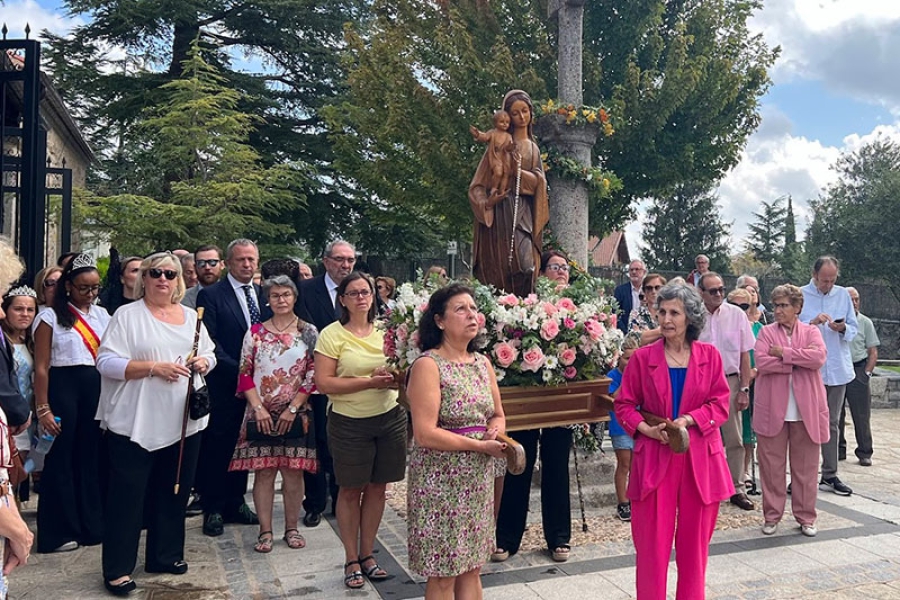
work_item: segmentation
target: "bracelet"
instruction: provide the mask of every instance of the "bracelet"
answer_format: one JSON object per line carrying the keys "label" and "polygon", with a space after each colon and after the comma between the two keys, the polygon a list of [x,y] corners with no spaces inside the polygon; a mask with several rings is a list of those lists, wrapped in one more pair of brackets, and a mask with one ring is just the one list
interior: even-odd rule
{"label": "bracelet", "polygon": [[263,408],[263,404],[256,405],[258,406],[253,407],[253,411],[256,412]]}
{"label": "bracelet", "polygon": [[38,418],[40,418],[46,415],[51,413],[49,406],[45,405],[44,406],[36,409],[37,414]]}
{"label": "bracelet", "polygon": [[151,379],[153,376],[153,371],[155,367],[158,363],[156,362],[154,362],[149,371],[148,377],[149,376]]}

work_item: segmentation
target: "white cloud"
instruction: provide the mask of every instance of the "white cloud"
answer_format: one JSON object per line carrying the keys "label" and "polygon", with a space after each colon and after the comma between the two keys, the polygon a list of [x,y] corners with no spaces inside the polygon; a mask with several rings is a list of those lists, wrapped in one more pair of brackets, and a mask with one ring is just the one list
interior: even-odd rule
{"label": "white cloud", "polygon": [[30,26],[31,31],[30,39],[40,39],[40,32],[46,29],[57,35],[63,35],[67,33],[75,26],[85,22],[79,17],[71,17],[66,15],[64,11],[44,8],[39,5],[33,0],[6,0],[3,7],[3,20],[9,29],[8,38],[13,39],[24,38],[26,25]]}

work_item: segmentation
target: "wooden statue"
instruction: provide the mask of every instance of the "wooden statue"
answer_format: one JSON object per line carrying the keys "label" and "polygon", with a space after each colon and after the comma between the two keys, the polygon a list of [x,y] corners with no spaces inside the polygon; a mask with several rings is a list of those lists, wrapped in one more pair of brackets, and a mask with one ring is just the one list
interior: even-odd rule
{"label": "wooden statue", "polygon": [[515,143],[508,131],[510,124],[509,114],[504,110],[497,110],[493,117],[494,129],[488,132],[482,132],[472,125],[470,131],[475,141],[489,144],[485,154],[492,177],[489,198],[497,199],[509,193],[509,181],[510,175],[514,169],[514,161]]}
{"label": "wooden statue", "polygon": [[491,140],[469,186],[469,198],[475,219],[473,242],[473,271],[476,278],[483,283],[494,285],[497,289],[523,296],[533,292],[538,273],[543,231],[549,219],[549,208],[546,179],[543,172],[540,151],[533,138],[533,104],[528,94],[521,90],[511,90],[504,98],[502,109],[510,117],[509,133],[514,144],[513,163],[507,186],[497,181],[492,162],[492,148],[501,137],[497,128],[489,133]]}

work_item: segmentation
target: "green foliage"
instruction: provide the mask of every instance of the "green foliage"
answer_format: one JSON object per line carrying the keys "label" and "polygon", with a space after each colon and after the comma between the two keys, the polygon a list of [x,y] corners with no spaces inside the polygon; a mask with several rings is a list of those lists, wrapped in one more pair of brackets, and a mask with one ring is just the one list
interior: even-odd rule
{"label": "green foliage", "polygon": [[644,244],[641,249],[641,255],[650,269],[689,271],[693,267],[695,255],[704,254],[710,258],[710,270],[728,272],[730,264],[727,239],[731,225],[721,221],[717,196],[706,187],[686,184],[669,197],[655,200],[648,210],[643,234]]}
{"label": "green foliage", "polygon": [[744,243],[745,249],[751,253],[757,261],[767,265],[774,271],[779,268],[779,262],[784,249],[785,232],[787,213],[787,209],[784,203],[786,197],[782,196],[770,202],[762,201],[761,212],[752,213],[756,220],[749,225],[749,234]]}
{"label": "green foliage", "polygon": [[788,194],[785,218],[784,237],[784,249],[780,261],[782,274],[792,281],[804,281],[809,272],[809,267],[806,260],[803,243],[796,240],[796,223],[792,203],[792,198]]}
{"label": "green foliage", "polygon": [[838,181],[828,187],[820,197],[811,203],[813,218],[807,233],[807,245],[810,256],[832,254],[840,259],[842,276],[853,278],[867,278],[886,281],[896,292],[900,290],[900,278],[896,266],[900,260],[900,221],[889,216],[900,213],[900,144],[886,139],[878,139],[851,153],[844,154],[832,168],[840,175]]}

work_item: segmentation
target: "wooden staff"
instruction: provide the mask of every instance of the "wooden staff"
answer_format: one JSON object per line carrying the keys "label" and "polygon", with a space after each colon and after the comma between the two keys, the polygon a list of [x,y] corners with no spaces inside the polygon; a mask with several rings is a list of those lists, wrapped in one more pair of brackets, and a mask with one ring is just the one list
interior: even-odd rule
{"label": "wooden staff", "polygon": [[654,426],[664,423],[668,437],[669,445],[673,452],[680,454],[688,450],[690,442],[690,437],[686,428],[677,426],[672,420],[658,416],[643,410],[639,410],[640,414],[649,425]]}
{"label": "wooden staff", "polygon": [[[179,449],[176,477],[176,482],[174,488],[174,494],[177,495],[180,489],[180,481],[187,425],[189,417],[190,398],[193,392],[193,368],[191,368],[191,373],[188,377],[188,383],[185,403],[184,407]],[[199,346],[199,339],[204,311],[202,306],[197,309],[197,317],[193,344],[191,352],[188,356],[186,362],[188,362],[197,354]]]}
{"label": "wooden staff", "polygon": [[505,452],[507,460],[507,469],[510,474],[515,475],[519,475],[524,472],[526,464],[526,459],[524,449],[520,443],[504,434],[498,433],[496,439],[501,442],[507,445]]}

